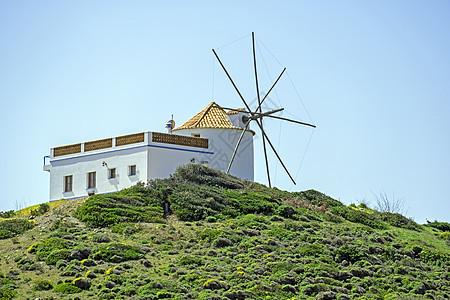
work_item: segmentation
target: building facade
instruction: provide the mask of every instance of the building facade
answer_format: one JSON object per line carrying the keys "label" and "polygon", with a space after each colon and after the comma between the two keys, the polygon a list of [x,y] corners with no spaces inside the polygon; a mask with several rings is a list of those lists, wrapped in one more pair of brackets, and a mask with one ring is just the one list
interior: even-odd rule
{"label": "building facade", "polygon": [[[146,183],[149,179],[169,177],[179,165],[190,163],[199,163],[225,172],[227,168],[239,137],[244,129],[243,125],[239,123],[243,114],[239,112],[226,112],[213,102],[204,109],[181,126],[172,130],[173,120],[169,126],[169,133],[151,132],[145,132],[51,148],[50,155],[44,157],[44,170],[50,172],[50,201],[83,197],[94,194],[115,192],[135,184],[140,181]],[[254,131],[246,130],[229,174],[245,179],[253,181],[254,177],[253,146],[253,139]]]}

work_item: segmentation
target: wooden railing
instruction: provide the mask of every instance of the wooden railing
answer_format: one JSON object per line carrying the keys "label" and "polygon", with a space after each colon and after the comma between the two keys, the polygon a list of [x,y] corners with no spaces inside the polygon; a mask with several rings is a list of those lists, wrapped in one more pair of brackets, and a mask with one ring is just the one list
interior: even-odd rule
{"label": "wooden railing", "polygon": [[[187,146],[201,148],[208,148],[209,139],[172,134],[152,132],[152,142]],[[104,139],[86,142],[84,144],[84,152],[94,151],[97,150],[111,148],[113,147],[113,138]],[[116,141],[115,146],[120,146],[144,142],[145,140],[145,133],[136,133],[138,134],[133,134],[116,137]],[[72,154],[81,153],[82,151],[82,143],[75,144],[58,147],[53,148],[53,155],[54,157]]]}
{"label": "wooden railing", "polygon": [[108,138],[110,139],[105,139],[87,142],[85,142],[84,147],[84,152],[97,150],[101,149],[110,148],[112,147],[112,138]]}
{"label": "wooden railing", "polygon": [[156,142],[170,144],[181,145],[202,148],[208,148],[208,139],[204,138],[193,137],[173,134],[167,134],[163,133],[153,132],[152,135],[152,142]]}
{"label": "wooden railing", "polygon": [[57,147],[54,148],[53,156],[59,156],[77,153],[81,153],[81,143],[77,144],[74,144],[65,146]]}
{"label": "wooden railing", "polygon": [[116,138],[116,146],[121,146],[136,143],[144,142],[144,133],[136,133],[138,134],[133,134],[122,136]]}

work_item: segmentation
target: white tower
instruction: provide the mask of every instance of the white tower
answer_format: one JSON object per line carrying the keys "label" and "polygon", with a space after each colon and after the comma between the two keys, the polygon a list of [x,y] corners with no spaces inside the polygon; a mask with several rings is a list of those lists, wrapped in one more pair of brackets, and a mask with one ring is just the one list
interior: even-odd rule
{"label": "white tower", "polygon": [[[230,112],[229,115],[219,106],[215,102],[211,102],[208,106],[178,128],[173,129],[173,134],[183,135],[200,138],[205,138],[209,139],[210,145],[210,150],[214,153],[207,162],[198,162],[221,171],[226,172],[236,145],[239,138],[245,125],[239,121],[242,113],[238,113]],[[250,130],[246,130],[235,158],[229,174],[245,179],[254,181],[254,159],[253,140],[254,132]]]}

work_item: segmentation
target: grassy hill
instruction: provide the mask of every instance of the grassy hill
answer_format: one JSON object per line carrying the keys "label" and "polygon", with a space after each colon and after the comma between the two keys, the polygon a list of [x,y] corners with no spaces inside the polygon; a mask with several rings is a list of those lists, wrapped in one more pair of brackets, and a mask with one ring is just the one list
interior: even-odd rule
{"label": "grassy hill", "polygon": [[448,299],[450,294],[450,224],[441,221],[420,225],[399,214],[380,213],[365,206],[345,205],[319,192],[312,190],[296,193],[290,193],[239,179],[199,165],[191,164],[180,167],[170,178],[151,181],[148,187],[141,184],[116,193],[41,205],[15,214],[4,214],[0,222],[0,299],[271,299]]}

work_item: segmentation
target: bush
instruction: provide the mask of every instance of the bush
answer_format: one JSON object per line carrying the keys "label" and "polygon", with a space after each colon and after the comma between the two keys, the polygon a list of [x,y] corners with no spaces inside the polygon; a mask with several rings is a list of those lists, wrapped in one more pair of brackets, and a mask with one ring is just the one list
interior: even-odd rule
{"label": "bush", "polygon": [[191,265],[198,266],[198,267],[203,265],[204,263],[203,259],[202,258],[190,255],[184,255],[179,259],[179,263],[182,265],[186,266]]}
{"label": "bush", "polygon": [[13,237],[16,235],[26,232],[28,230],[33,228],[34,226],[35,225],[31,222],[23,219],[14,219],[10,220],[7,220],[0,222],[0,239],[5,239]]}
{"label": "bush", "polygon": [[226,208],[226,202],[224,198],[220,193],[220,189],[216,187],[200,186],[195,186],[191,184],[184,184],[174,187],[173,193],[168,198],[171,208],[176,216],[181,220],[186,221],[194,221],[203,220],[210,216],[218,214]]}
{"label": "bush", "polygon": [[121,260],[125,261],[130,260],[134,260],[138,259],[142,257],[142,252],[139,247],[118,243],[111,243],[100,247],[97,252],[93,255],[93,259],[97,260],[101,260],[110,262],[114,262],[119,256]]}
{"label": "bush", "polygon": [[68,258],[71,252],[70,250],[64,249],[53,250],[46,258],[45,261],[47,265],[55,265],[59,260],[63,259],[63,260]]}
{"label": "bush", "polygon": [[13,299],[16,295],[16,293],[12,290],[8,288],[2,287],[0,289],[0,299],[5,300]]}
{"label": "bush", "polygon": [[244,216],[243,216],[235,220],[237,226],[252,229],[262,230],[266,229],[268,224],[270,224],[270,222],[267,217],[254,215],[255,214],[249,214]]}
{"label": "bush", "polygon": [[252,191],[246,192],[240,192],[233,190],[223,190],[222,193],[226,198],[226,202],[231,206],[236,209],[242,214],[261,214],[270,215],[275,213],[275,212],[281,204],[279,200],[271,197],[270,196]]}
{"label": "bush", "polygon": [[294,195],[304,200],[306,200],[316,206],[320,206],[335,207],[344,206],[341,202],[330,197],[318,191],[314,190],[308,190],[306,191],[299,192],[295,193],[291,193]]}
{"label": "bush", "polygon": [[343,246],[336,250],[335,253],[337,260],[340,261],[346,260],[352,263],[354,263],[360,260],[366,256],[365,253],[359,250],[355,247],[346,245],[343,245]]}
{"label": "bush", "polygon": [[419,225],[410,219],[398,213],[384,212],[379,214],[379,218],[389,224],[393,226],[412,230],[419,230]]}
{"label": "bush", "polygon": [[435,228],[442,231],[446,231],[450,232],[450,223],[444,222],[439,222],[435,220],[436,221],[431,222],[427,220],[427,224],[424,225],[434,228]]}
{"label": "bush", "polygon": [[55,286],[53,290],[56,292],[64,294],[71,294],[78,293],[82,291],[83,290],[77,287],[72,283],[62,283]]}
{"label": "bush", "polygon": [[9,210],[11,211],[1,212],[0,213],[0,218],[11,218],[15,216],[15,211],[13,210]]}
{"label": "bush", "polygon": [[67,249],[68,248],[68,244],[66,240],[54,237],[50,237],[50,238],[45,239],[41,242],[33,245],[28,249],[28,252],[31,253],[35,252],[36,254],[36,258],[39,260],[44,260],[54,251],[58,250]]}
{"label": "bush", "polygon": [[179,181],[187,183],[196,183],[194,184],[213,186],[229,189],[239,189],[244,187],[242,180],[214,169],[198,164],[186,164],[178,167],[173,175],[172,180]]}
{"label": "bush", "polygon": [[450,232],[443,232],[439,234],[439,238],[443,239],[444,240],[450,241]]}
{"label": "bush", "polygon": [[35,283],[34,287],[33,285],[33,290],[38,291],[44,291],[53,289],[53,285],[50,281],[46,280],[37,280]]}
{"label": "bush", "polygon": [[111,231],[117,233],[122,234],[131,235],[140,231],[140,229],[137,224],[131,223],[118,223],[120,224],[116,224],[111,227]]}
{"label": "bush", "polygon": [[40,204],[37,210],[34,209],[29,213],[33,216],[38,216],[42,215],[50,210],[50,205],[47,203],[42,203],[44,204]]}
{"label": "bush", "polygon": [[314,243],[310,244],[308,244],[304,246],[299,249],[299,253],[300,253],[305,256],[312,256],[317,257],[324,253],[325,248],[322,244]]}
{"label": "bush", "polygon": [[152,198],[152,191],[140,185],[137,185],[116,193],[106,194],[99,194],[89,197],[82,205],[78,207],[74,214],[79,219],[88,225],[94,227],[104,227],[127,222],[135,223],[138,222],[153,222],[162,223],[163,211],[158,199]]}
{"label": "bush", "polygon": [[357,210],[344,206],[336,206],[331,209],[332,213],[336,215],[340,216],[351,222],[363,224],[375,229],[384,229],[386,228],[385,224],[376,218],[376,214],[370,214],[366,212]]}

